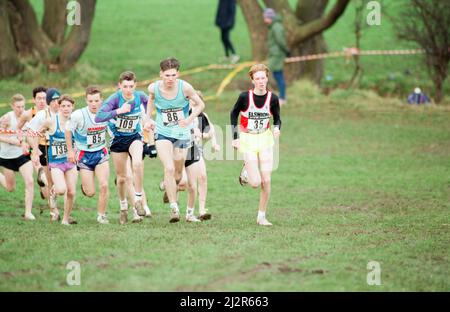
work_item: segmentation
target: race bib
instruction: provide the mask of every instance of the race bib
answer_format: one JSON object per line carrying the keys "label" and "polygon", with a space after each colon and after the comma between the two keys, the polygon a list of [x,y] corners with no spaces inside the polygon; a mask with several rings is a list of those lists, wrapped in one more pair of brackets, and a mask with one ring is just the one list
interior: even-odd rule
{"label": "race bib", "polygon": [[66,143],[64,139],[55,139],[53,142],[51,147],[52,151],[52,157],[55,159],[59,159],[67,157],[67,152],[68,152]]}
{"label": "race bib", "polygon": [[116,129],[118,132],[127,133],[134,133],[139,123],[139,116],[118,116],[117,118],[116,125]]}
{"label": "race bib", "polygon": [[270,118],[258,119],[250,119],[249,117],[248,121],[248,125],[247,127],[250,133],[251,132],[262,132],[267,129]]}
{"label": "race bib", "polygon": [[88,148],[94,148],[102,146],[104,146],[106,142],[106,127],[104,126],[102,127],[96,127],[88,128],[87,131],[87,144]]}
{"label": "race bib", "polygon": [[179,121],[185,119],[182,107],[177,109],[163,109],[161,110],[162,116],[162,118],[164,126],[173,126],[177,125]]}

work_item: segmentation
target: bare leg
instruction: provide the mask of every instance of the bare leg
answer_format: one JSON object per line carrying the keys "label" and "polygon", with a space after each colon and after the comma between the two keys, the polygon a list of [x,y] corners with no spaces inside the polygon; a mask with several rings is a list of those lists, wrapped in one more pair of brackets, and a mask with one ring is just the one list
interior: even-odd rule
{"label": "bare leg", "polygon": [[25,216],[33,214],[32,213],[32,207],[34,195],[34,191],[33,170],[33,166],[31,161],[29,161],[23,165],[19,168],[19,172],[20,172],[24,180],[25,186]]}
{"label": "bare leg", "polygon": [[65,178],[67,189],[66,195],[65,197],[64,214],[62,222],[66,223],[67,222],[68,223],[73,207],[76,191],[76,185],[78,174],[77,170],[75,167],[65,172]]}
{"label": "bare leg", "polygon": [[106,161],[105,162],[95,167],[95,174],[97,178],[99,185],[99,195],[97,207],[98,209],[98,213],[104,215],[106,212],[107,205],[109,193],[108,183],[109,179],[109,163],[110,162]]}

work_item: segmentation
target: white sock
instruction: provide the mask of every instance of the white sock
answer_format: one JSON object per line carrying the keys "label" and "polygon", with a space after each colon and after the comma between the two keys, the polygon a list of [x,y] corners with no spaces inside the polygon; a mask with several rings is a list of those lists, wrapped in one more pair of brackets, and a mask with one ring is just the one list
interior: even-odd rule
{"label": "white sock", "polygon": [[177,209],[178,211],[178,205],[175,201],[174,203],[170,203],[170,208],[173,209]]}
{"label": "white sock", "polygon": [[128,204],[126,198],[125,200],[121,201],[123,200],[120,200],[120,210],[128,210]]}
{"label": "white sock", "polygon": [[137,201],[141,201],[142,199],[142,193],[139,193],[135,192],[135,203]]}
{"label": "white sock", "polygon": [[194,208],[191,208],[187,207],[187,215],[193,215],[194,211]]}
{"label": "white sock", "polygon": [[265,211],[258,211],[258,219],[263,218],[265,218]]}

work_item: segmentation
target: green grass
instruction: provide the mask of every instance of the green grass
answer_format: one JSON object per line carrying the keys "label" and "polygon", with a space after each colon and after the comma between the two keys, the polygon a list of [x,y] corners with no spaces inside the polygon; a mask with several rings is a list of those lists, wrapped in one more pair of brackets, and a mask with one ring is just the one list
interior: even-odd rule
{"label": "green grass", "polygon": [[[145,186],[154,216],[141,224],[118,225],[118,199],[112,183],[108,211],[111,225],[102,226],[95,223],[95,199],[85,199],[78,191],[74,215],[80,224],[69,228],[49,223],[48,209],[34,222],[21,221],[23,201],[23,185],[19,178],[17,192],[10,194],[0,189],[0,290],[101,291],[109,290],[156,291],[449,291],[449,263],[450,129],[448,109],[439,107],[417,108],[402,105],[400,101],[380,98],[371,91],[337,91],[326,97],[308,83],[299,82],[289,90],[290,103],[283,110],[283,124],[280,148],[280,163],[272,178],[272,194],[267,216],[275,225],[270,228],[257,227],[255,223],[259,191],[241,187],[237,182],[241,161],[208,161],[209,190],[207,205],[214,219],[200,224],[169,224],[168,207],[163,205],[158,185],[162,171],[159,160],[146,159]],[[228,122],[228,112],[237,94],[230,91],[209,105],[208,112],[213,121],[223,129]],[[81,286],[66,286],[67,263],[73,260],[81,263]],[[366,281],[368,261],[378,261],[381,266],[381,286],[368,286]],[[186,201],[184,193],[180,197],[183,214]],[[45,204],[39,199],[35,199],[35,208]]]}

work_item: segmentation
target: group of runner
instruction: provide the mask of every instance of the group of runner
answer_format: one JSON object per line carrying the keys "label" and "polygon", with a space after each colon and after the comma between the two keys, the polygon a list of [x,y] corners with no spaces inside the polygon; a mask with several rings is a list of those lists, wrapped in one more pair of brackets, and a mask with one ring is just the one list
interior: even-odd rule
{"label": "group of runner", "polygon": [[[33,91],[34,108],[25,111],[25,99],[20,93],[13,96],[11,102],[12,110],[0,118],[0,128],[9,131],[14,135],[0,135],[0,165],[3,169],[0,179],[0,183],[9,193],[15,189],[15,172],[20,172],[25,182],[25,208],[24,219],[33,221],[32,207],[34,195],[33,169],[37,172],[37,179],[42,199],[48,200],[51,221],[60,221],[64,225],[76,224],[76,220],[71,216],[74,203],[78,173],[81,177],[81,192],[90,198],[96,195],[96,178],[99,190],[97,209],[97,222],[104,224],[109,223],[106,213],[109,195],[110,154],[115,168],[117,191],[120,203],[120,224],[128,223],[129,203],[132,208],[132,222],[141,222],[145,216],[152,216],[143,188],[144,174],[144,156],[159,157],[164,169],[164,177],[160,184],[164,200],[170,207],[170,223],[180,222],[180,209],[178,201],[178,192],[187,188],[186,222],[198,222],[210,219],[212,215],[206,210],[207,179],[205,162],[202,153],[202,140],[211,139],[213,151],[220,151],[212,123],[204,112],[205,105],[200,92],[195,90],[189,83],[179,78],[180,62],[173,57],[160,62],[160,80],[148,85],[148,96],[143,92],[136,90],[136,75],[129,71],[120,74],[117,91],[103,101],[101,89],[90,85],[85,92],[86,107],[75,110],[75,99],[53,88],[36,87]],[[253,65],[249,72],[254,88],[241,94],[231,113],[234,139],[232,145],[244,154],[244,166],[239,179],[243,186],[247,183],[253,187],[262,187],[257,221],[261,225],[271,225],[265,215],[270,193],[270,178],[272,169],[274,140],[280,135],[280,110],[277,96],[267,90],[268,70],[264,64]],[[64,196],[64,206],[62,220],[57,205],[57,196]],[[197,196],[199,204],[198,217],[193,213]],[[273,135],[270,129],[270,116],[274,119]],[[241,114],[240,126],[236,125]],[[156,109],[156,117],[153,121],[153,113]],[[107,132],[110,138],[107,148]]]}

